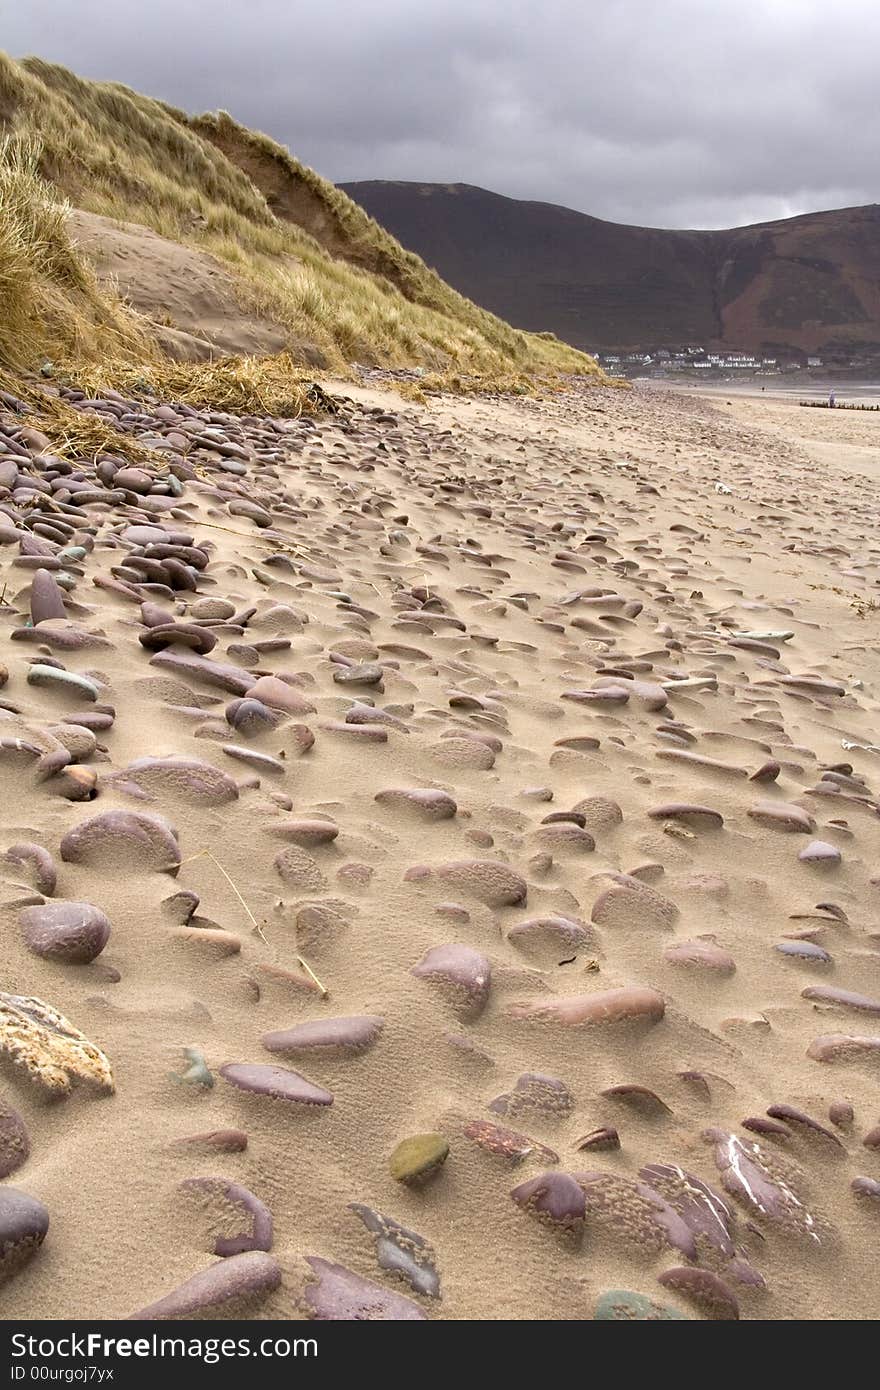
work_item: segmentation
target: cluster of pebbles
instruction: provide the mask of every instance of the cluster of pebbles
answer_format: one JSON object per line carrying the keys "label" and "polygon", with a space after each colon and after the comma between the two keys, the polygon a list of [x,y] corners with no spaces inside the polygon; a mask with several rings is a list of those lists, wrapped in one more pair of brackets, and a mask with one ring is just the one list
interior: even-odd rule
{"label": "cluster of pebbles", "polygon": [[393,408],[354,401],[326,420],[242,418],[168,402],[66,395],[151,449],[154,463],[59,458],[12,396],[0,401],[2,879],[6,969],[0,1001],[0,1258],[8,1316],[147,1317],[736,1319],[870,1316],[869,1268],[880,1219],[880,1023],[878,658],[870,613],[880,571],[877,488],[852,509],[844,481],[819,479],[798,449],[677,400],[573,388],[555,400]]}

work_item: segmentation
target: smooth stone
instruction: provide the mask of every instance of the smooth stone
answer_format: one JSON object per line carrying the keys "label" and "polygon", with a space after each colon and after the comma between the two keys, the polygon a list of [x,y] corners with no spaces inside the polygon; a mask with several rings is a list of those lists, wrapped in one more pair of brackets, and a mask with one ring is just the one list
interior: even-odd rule
{"label": "smooth stone", "polygon": [[709,970],[723,976],[732,976],[736,970],[735,961],[731,954],[718,945],[712,937],[705,937],[682,942],[676,942],[664,948],[663,957],[670,964],[681,967]]}
{"label": "smooth stone", "polygon": [[265,1033],[260,1040],[268,1051],[281,1053],[350,1056],[360,1055],[371,1048],[379,1038],[384,1026],[384,1018],[368,1015],[315,1020],[299,1024],[287,1030]]}
{"label": "smooth stone", "polygon": [[711,1320],[739,1320],[740,1314],[738,1302],[734,1295],[716,1274],[709,1270],[687,1267],[677,1267],[663,1271],[658,1277],[658,1282],[663,1286],[682,1296],[692,1303]]}
{"label": "smooth stone", "polygon": [[517,1002],[510,1004],[506,1011],[509,1016],[520,1019],[558,1023],[572,1027],[646,1020],[653,1025],[664,1017],[665,1007],[663,997],[655,990],[637,985],[607,991]]}
{"label": "smooth stone", "polygon": [[[197,1177],[184,1180],[180,1185],[180,1190],[202,1198],[212,1227],[222,1221],[223,1226],[242,1221],[246,1228],[234,1235],[217,1235],[213,1243],[212,1253],[224,1257],[235,1256],[247,1251],[270,1251],[273,1241],[273,1220],[269,1208],[248,1189],[235,1181],[221,1177]],[[222,1210],[222,1219],[217,1209],[218,1205]]]}
{"label": "smooth stone", "polygon": [[747,811],[748,816],[764,827],[790,833],[811,833],[815,828],[815,823],[812,817],[800,807],[786,802],[763,801],[757,803]]}
{"label": "smooth stone", "polygon": [[194,624],[169,622],[148,627],[146,631],[139,635],[139,643],[148,650],[160,650],[176,645],[188,648],[203,656],[212,651],[217,643],[217,637],[208,629]]}
{"label": "smooth stone", "polygon": [[377,1261],[380,1268],[399,1275],[416,1292],[432,1298],[440,1298],[440,1279],[436,1267],[435,1253],[429,1243],[421,1236],[386,1216],[360,1203],[349,1203],[349,1209],[359,1217],[368,1231],[375,1237]]}
{"label": "smooth stone", "polygon": [[154,654],[150,659],[149,665],[165,670],[184,679],[191,678],[238,696],[247,695],[253,682],[251,676],[237,667],[213,661],[209,658],[172,648],[166,648]]}
{"label": "smooth stone", "polygon": [[531,919],[513,926],[508,933],[508,940],[527,956],[538,961],[558,963],[560,957],[573,955],[591,948],[593,944],[593,935],[580,923],[562,916],[548,916]]}
{"label": "smooth stone", "polygon": [[236,1129],[218,1129],[188,1135],[172,1141],[174,1147],[181,1148],[187,1151],[212,1155],[216,1153],[239,1153],[247,1150],[248,1138],[246,1132]]}
{"label": "smooth stone", "polygon": [[257,772],[275,775],[284,775],[287,770],[285,763],[271,755],[241,746],[225,743],[221,747],[221,752],[226,756],[255,768]]}
{"label": "smooth stone", "polygon": [[680,915],[678,906],[637,877],[626,874],[615,874],[612,886],[602,892],[593,903],[590,916],[594,925],[633,930],[639,929],[672,930]]}
{"label": "smooth stone", "polygon": [[23,842],[12,846],[3,853],[2,862],[27,872],[33,885],[39,893],[45,896],[52,896],[56,890],[57,872],[53,857],[43,846],[27,842]]}
{"label": "smooth stone", "polygon": [[494,1157],[501,1158],[517,1164],[532,1155],[544,1163],[559,1163],[559,1155],[549,1148],[525,1135],[489,1121],[480,1119],[468,1122],[463,1128],[462,1134]]}
{"label": "smooth stone", "polygon": [[317,1280],[306,1285],[303,1298],[309,1317],[314,1320],[427,1320],[427,1314],[414,1301],[370,1281],[338,1264],[316,1256],[307,1256],[306,1260]]}
{"label": "smooth stone", "polygon": [[59,849],[64,862],[83,863],[93,867],[150,869],[175,875],[180,865],[180,850],[175,829],[164,817],[140,812],[114,810],[102,813],[82,822],[64,835]]}
{"label": "smooth stone", "polygon": [[814,1138],[819,1138],[830,1143],[843,1152],[845,1148],[838,1136],[807,1114],[786,1103],[769,1105],[766,1112],[771,1119],[784,1121],[794,1132]]}
{"label": "smooth stone", "polygon": [[0,1099],[0,1178],[5,1178],[20,1168],[28,1158],[30,1151],[30,1141],[28,1131],[24,1121],[20,1114],[4,1100]]}
{"label": "smooth stone", "polygon": [[178,755],[173,757],[142,757],[127,765],[114,779],[121,784],[130,783],[147,791],[175,797],[194,805],[220,805],[238,799],[238,786],[229,775],[205,761]]}
{"label": "smooth stone", "polygon": [[32,624],[36,627],[39,623],[48,619],[66,619],[67,615],[62,591],[55,577],[49,570],[37,569],[32,577],[30,593],[30,611]]}
{"label": "smooth stone", "polygon": [[819,840],[815,840],[799,851],[798,859],[803,862],[815,863],[827,866],[838,864],[843,860],[840,850],[830,843]]}
{"label": "smooth stone", "polygon": [[28,949],[46,959],[82,964],[91,962],[101,953],[110,937],[111,925],[106,915],[99,909],[85,902],[55,901],[25,908],[19,913],[19,923]]}
{"label": "smooth stone", "polygon": [[558,1171],[549,1171],[519,1185],[511,1191],[511,1197],[516,1204],[555,1231],[575,1241],[579,1241],[583,1231],[586,1203],[583,1189],[573,1177],[566,1173]]}
{"label": "smooth stone", "polygon": [[823,948],[814,943],[805,940],[799,941],[792,940],[776,943],[774,949],[784,955],[801,959],[816,964],[826,965],[832,963],[832,956]]}
{"label": "smooth stone", "polygon": [[228,1082],[241,1090],[289,1102],[318,1106],[330,1106],[334,1102],[331,1092],[291,1070],[266,1064],[227,1063],[219,1068],[219,1074]]}
{"label": "smooth stone", "polygon": [[434,866],[434,873],[459,891],[468,893],[487,906],[497,907],[524,904],[527,896],[527,884],[520,874],[502,862],[493,860],[467,860],[446,863]]}
{"label": "smooth stone", "polygon": [[491,967],[488,958],[469,946],[457,944],[448,944],[429,949],[411,971],[414,976],[436,982],[449,997],[455,1009],[462,1017],[472,1019],[481,1014],[488,1000],[491,983]]}
{"label": "smooth stone", "polygon": [[398,1143],[389,1160],[391,1176],[397,1181],[407,1184],[418,1185],[434,1177],[445,1162],[449,1153],[449,1145],[443,1136],[437,1133],[426,1133],[405,1138]]}
{"label": "smooth stone", "polygon": [[242,692],[249,700],[255,700],[270,708],[297,715],[305,715],[315,713],[315,707],[297,688],[274,676],[262,676],[255,680],[249,676],[246,690]]}
{"label": "smooth stone", "polygon": [[457,804],[452,796],[441,790],[417,788],[410,789],[389,789],[376,794],[373,799],[381,805],[391,807],[396,810],[407,811],[412,810],[424,821],[433,821],[450,819],[457,814]]}
{"label": "smooth stone", "polygon": [[312,847],[331,843],[339,836],[339,827],[334,821],[315,818],[290,819],[267,823],[266,829],[273,835],[289,840],[302,847]]}
{"label": "smooth stone", "polygon": [[51,687],[61,692],[82,697],[94,701],[98,699],[101,687],[89,679],[71,672],[39,663],[29,666],[27,677],[28,684]]}
{"label": "smooth stone", "polygon": [[696,803],[680,802],[668,802],[647,811],[650,818],[662,820],[675,820],[697,829],[720,829],[724,823],[723,814],[713,809]]}
{"label": "smooth stone", "polygon": [[187,1319],[203,1312],[227,1308],[229,1304],[253,1305],[281,1285],[282,1271],[276,1259],[263,1251],[248,1251],[221,1260],[196,1274],[158,1301],[130,1315],[130,1320],[156,1320]]}
{"label": "smooth stone", "polygon": [[813,1001],[837,1006],[875,1015],[880,1014],[880,1000],[849,991],[830,986],[810,986],[801,991],[801,997]]}
{"label": "smooth stone", "polygon": [[259,699],[243,698],[230,702],[225,709],[225,719],[236,732],[247,738],[254,737],[275,728],[283,718],[283,713],[276,709],[271,709]]}
{"label": "smooth stone", "polygon": [[858,1176],[851,1181],[850,1188],[856,1198],[865,1199],[880,1203],[880,1180],[865,1176]]}
{"label": "smooth stone", "polygon": [[852,1060],[880,1053],[880,1037],[858,1036],[839,1034],[817,1036],[810,1044],[806,1055],[813,1060],[821,1062],[829,1062],[839,1060]]}
{"label": "smooth stone", "polygon": [[643,1294],[627,1290],[608,1290],[601,1295],[597,1301],[594,1312],[594,1320],[688,1320],[687,1315],[670,1306],[662,1305]]}
{"label": "smooth stone", "polygon": [[655,1117],[672,1114],[670,1107],[651,1089],[632,1083],[621,1083],[601,1090],[600,1093],[603,1097],[624,1103],[638,1114],[647,1117]]}
{"label": "smooth stone", "polygon": [[15,1273],[32,1258],[44,1241],[49,1225],[49,1212],[45,1205],[37,1199],[13,1187],[0,1187],[0,1282],[4,1281]]}

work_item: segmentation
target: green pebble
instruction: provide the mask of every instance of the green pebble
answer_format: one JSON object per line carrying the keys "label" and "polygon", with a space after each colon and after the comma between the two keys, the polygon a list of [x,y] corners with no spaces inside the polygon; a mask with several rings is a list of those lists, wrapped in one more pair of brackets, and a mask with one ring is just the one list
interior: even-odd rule
{"label": "green pebble", "polygon": [[398,1144],[390,1158],[390,1169],[392,1177],[396,1180],[404,1183],[417,1182],[427,1179],[445,1162],[449,1152],[449,1145],[442,1135],[435,1133],[427,1133],[413,1136],[403,1140]]}
{"label": "green pebble", "polygon": [[70,690],[86,696],[89,700],[96,701],[100,692],[100,687],[87,678],[67,670],[48,666],[41,663],[35,663],[28,669],[27,680],[28,684],[42,686],[54,686],[59,689],[67,686]]}
{"label": "green pebble", "polygon": [[597,1301],[594,1313],[594,1320],[692,1320],[673,1307],[656,1303],[646,1295],[628,1290],[612,1290],[604,1292]]}
{"label": "green pebble", "polygon": [[212,1088],[214,1084],[213,1076],[200,1049],[193,1047],[185,1047],[183,1051],[188,1065],[181,1074],[173,1073],[168,1074],[176,1081],[200,1086],[206,1089]]}

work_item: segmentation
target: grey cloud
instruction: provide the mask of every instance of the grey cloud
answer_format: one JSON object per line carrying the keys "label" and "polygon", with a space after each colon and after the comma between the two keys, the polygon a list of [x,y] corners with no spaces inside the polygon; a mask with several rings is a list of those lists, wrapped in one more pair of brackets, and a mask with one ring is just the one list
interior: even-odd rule
{"label": "grey cloud", "polygon": [[551,201],[612,220],[664,226],[726,226],[821,208],[880,201],[876,158],[880,121],[876,92],[880,6],[869,0],[720,0],[443,0],[152,0],[149,6],[125,0],[0,0],[2,43],[17,57],[31,51],[91,77],[117,80],[191,110],[223,108],[288,145],[302,159],[336,181],[375,178],[474,183],[514,197]]}

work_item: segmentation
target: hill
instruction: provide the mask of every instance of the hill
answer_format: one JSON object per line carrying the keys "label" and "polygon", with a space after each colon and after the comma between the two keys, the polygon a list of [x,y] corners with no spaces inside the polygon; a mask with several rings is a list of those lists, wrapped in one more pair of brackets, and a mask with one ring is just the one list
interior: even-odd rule
{"label": "hill", "polygon": [[666,230],[619,225],[550,204],[514,200],[473,186],[388,182],[360,182],[341,185],[361,206],[461,292],[521,327],[535,332],[546,328],[578,347],[597,349],[710,345],[759,351],[789,348],[803,351],[880,349],[880,205],[869,205],[721,231]]}
{"label": "hill", "polygon": [[[196,279],[216,309],[216,297],[235,304],[245,322],[240,351],[269,343],[289,350],[295,360],[341,370],[353,361],[496,377],[553,370],[596,373],[596,365],[563,344],[523,333],[464,299],[345,195],[264,135],[246,129],[224,112],[195,117],[115,83],[91,82],[34,57],[17,62],[0,53],[0,246],[5,264],[0,283],[0,363],[53,351],[60,356],[106,355],[105,329],[112,332],[113,351],[143,352],[144,335],[167,351],[176,341],[184,356],[237,347],[226,336],[194,333],[191,307],[175,320],[180,295],[164,295],[154,276],[166,262],[177,270],[177,290],[188,283],[197,257]],[[89,217],[72,226],[58,211],[61,197]],[[135,321],[113,297],[116,278],[138,314]],[[185,257],[162,248],[156,237],[187,251]],[[131,238],[141,238],[141,253],[132,254]],[[142,267],[150,283],[139,282]]]}

